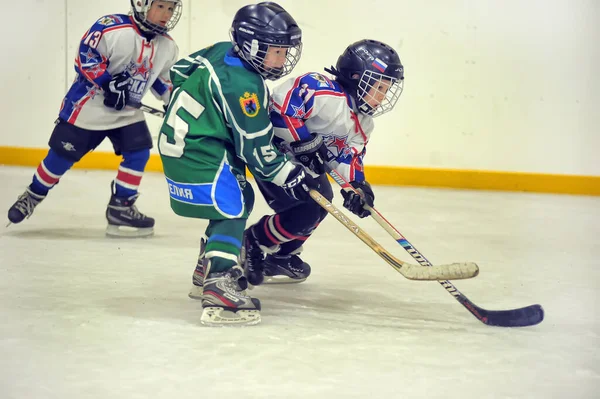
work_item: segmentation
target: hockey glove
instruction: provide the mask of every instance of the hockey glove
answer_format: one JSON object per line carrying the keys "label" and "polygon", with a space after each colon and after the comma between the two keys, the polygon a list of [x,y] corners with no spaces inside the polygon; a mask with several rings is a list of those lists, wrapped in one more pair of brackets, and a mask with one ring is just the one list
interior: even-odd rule
{"label": "hockey glove", "polygon": [[127,73],[123,73],[116,75],[103,87],[104,91],[104,105],[110,108],[113,108],[119,111],[125,108],[129,100],[129,94],[128,87],[132,80]]}
{"label": "hockey glove", "polygon": [[294,170],[289,174],[285,183],[281,186],[288,196],[299,201],[311,201],[312,199],[309,193],[310,189],[314,189],[318,191],[320,187],[318,180],[314,178],[308,173],[306,173],[303,167],[299,165],[296,165]]}
{"label": "hockey glove", "polygon": [[323,143],[322,137],[316,134],[312,133],[310,139],[298,141],[290,143],[290,147],[296,159],[312,171],[320,175],[326,172],[327,147]]}
{"label": "hockey glove", "polygon": [[350,183],[360,194],[353,192],[348,192],[341,189],[341,193],[344,198],[343,206],[350,211],[361,218],[368,216],[372,213],[363,207],[366,205],[373,207],[374,203],[374,194],[370,185],[367,181],[351,181]]}

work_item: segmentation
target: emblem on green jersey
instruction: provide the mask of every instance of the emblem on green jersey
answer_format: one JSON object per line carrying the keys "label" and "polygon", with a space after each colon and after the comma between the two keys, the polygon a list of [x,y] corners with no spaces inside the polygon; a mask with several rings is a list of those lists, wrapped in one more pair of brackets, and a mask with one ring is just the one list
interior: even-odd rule
{"label": "emblem on green jersey", "polygon": [[239,99],[242,110],[245,115],[249,117],[255,117],[258,113],[260,107],[257,94],[247,92]]}

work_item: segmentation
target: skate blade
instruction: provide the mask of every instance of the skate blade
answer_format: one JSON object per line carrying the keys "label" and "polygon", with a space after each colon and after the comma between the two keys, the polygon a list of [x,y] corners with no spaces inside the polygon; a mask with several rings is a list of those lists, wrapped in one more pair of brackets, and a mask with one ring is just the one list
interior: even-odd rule
{"label": "skate blade", "polygon": [[154,234],[154,230],[153,227],[149,228],[138,228],[127,226],[111,225],[109,224],[106,229],[106,236],[113,238],[129,238],[148,237]]}
{"label": "skate blade", "polygon": [[198,287],[200,286],[193,285],[188,294],[188,297],[192,299],[199,300],[203,299],[202,298],[203,292],[203,287]]}
{"label": "skate blade", "polygon": [[248,310],[240,309],[235,312],[221,307],[204,307],[200,321],[202,325],[214,327],[233,326],[246,326],[259,324],[261,321],[260,311],[255,309],[253,310]]}
{"label": "skate blade", "polygon": [[291,278],[287,276],[265,276],[263,284],[295,284],[300,283],[306,281],[306,278],[301,278],[297,279]]}

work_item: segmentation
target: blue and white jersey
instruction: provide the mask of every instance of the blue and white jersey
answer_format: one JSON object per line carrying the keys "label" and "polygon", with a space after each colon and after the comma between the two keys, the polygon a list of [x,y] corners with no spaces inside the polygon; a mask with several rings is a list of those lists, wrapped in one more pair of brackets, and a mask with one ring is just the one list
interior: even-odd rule
{"label": "blue and white jersey", "polygon": [[59,117],[75,126],[92,130],[104,130],[121,127],[144,120],[143,112],[136,108],[128,107],[120,111],[104,106],[104,97],[102,87],[116,75],[125,71],[134,79],[129,88],[130,102],[139,103],[149,89],[158,98],[168,103],[172,87],[168,71],[178,58],[178,47],[168,35],[158,35],[149,40],[129,15],[115,14],[102,17],[86,32],[81,40],[75,60],[75,69],[77,74],[73,83],[62,102]]}
{"label": "blue and white jersey", "polygon": [[348,95],[338,83],[319,73],[308,73],[295,78],[291,78],[273,90],[270,116],[274,127],[274,135],[287,143],[310,138],[311,133],[321,135],[328,150],[328,161],[331,167],[335,169],[350,181],[365,181],[363,160],[370,135],[374,127],[373,118],[358,112],[353,99]]}

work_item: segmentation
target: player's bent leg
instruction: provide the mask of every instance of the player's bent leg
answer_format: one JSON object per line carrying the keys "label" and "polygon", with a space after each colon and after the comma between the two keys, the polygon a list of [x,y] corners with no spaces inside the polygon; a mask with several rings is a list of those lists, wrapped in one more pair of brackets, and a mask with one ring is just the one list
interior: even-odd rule
{"label": "player's bent leg", "polygon": [[[305,281],[311,271],[310,265],[302,260],[299,255],[302,250],[302,246],[327,214],[317,203],[292,201],[282,193],[280,188],[270,183],[258,182],[261,191],[277,214],[263,217],[260,222],[251,227],[259,244],[264,245],[272,245],[276,243],[281,247],[276,253],[266,254],[261,263],[265,283],[269,284],[280,283],[296,283]],[[333,198],[333,192],[325,174],[320,177],[322,195],[329,199]]]}
{"label": "player's bent leg", "polygon": [[150,156],[150,148],[152,148],[152,140],[146,123],[143,121],[105,132],[113,144],[116,155],[122,155],[123,159],[119,167],[116,178],[111,186],[112,195],[106,211],[106,216],[108,224],[106,234],[113,237],[144,237],[154,234],[154,219],[140,212],[134,204],[139,196],[138,190],[147,163]]}
{"label": "player's bent leg", "polygon": [[62,176],[94,145],[99,138],[88,132],[62,121],[58,121],[54,129],[49,142],[50,148],[45,158],[41,161],[32,177],[32,181],[25,191],[11,207],[8,212],[9,221],[16,224],[31,216],[36,206],[46,197],[48,193],[59,181]]}
{"label": "player's bent leg", "polygon": [[191,299],[202,299],[204,281],[206,274],[206,259],[212,259],[212,268],[213,272],[226,270],[240,263],[241,241],[243,233],[246,223],[246,219],[237,218],[235,219],[230,219],[210,220],[204,236],[201,239],[199,257],[192,278],[192,287],[188,295]]}

